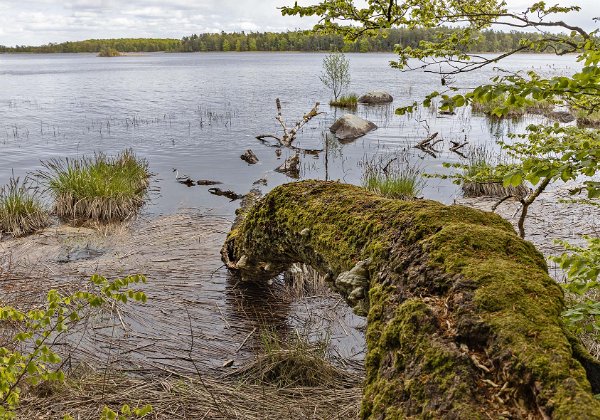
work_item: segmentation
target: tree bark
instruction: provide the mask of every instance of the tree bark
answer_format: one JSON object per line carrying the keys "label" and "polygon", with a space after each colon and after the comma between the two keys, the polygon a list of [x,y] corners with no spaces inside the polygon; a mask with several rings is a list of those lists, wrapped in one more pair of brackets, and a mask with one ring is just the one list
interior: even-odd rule
{"label": "tree bark", "polygon": [[600,402],[594,398],[588,375],[598,372],[598,364],[568,334],[561,320],[564,305],[562,290],[548,275],[544,258],[531,244],[518,237],[509,223],[496,215],[460,206],[447,206],[428,200],[405,201],[388,199],[368,193],[362,188],[333,182],[306,181],[280,186],[241,213],[222,248],[222,258],[230,269],[239,271],[246,280],[263,281],[281,273],[293,263],[303,262],[318,270],[358,313],[366,314],[368,319],[365,387],[361,412],[362,418],[419,418],[472,419],[486,418],[581,419],[600,418]]}

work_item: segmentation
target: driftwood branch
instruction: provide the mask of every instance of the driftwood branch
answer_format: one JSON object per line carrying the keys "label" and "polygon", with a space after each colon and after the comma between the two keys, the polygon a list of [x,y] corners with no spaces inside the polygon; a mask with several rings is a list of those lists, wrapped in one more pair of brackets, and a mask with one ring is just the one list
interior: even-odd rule
{"label": "driftwood branch", "polygon": [[[271,138],[276,140],[283,146],[292,148],[292,144],[295,139],[298,132],[303,126],[316,116],[323,113],[318,111],[320,103],[316,102],[315,106],[307,113],[291,128],[288,127],[283,117],[280,98],[276,98],[276,104],[277,114],[275,118],[279,123],[283,130],[283,136],[279,137],[271,134],[263,134],[255,137],[259,140],[263,141],[266,139]],[[300,149],[296,148],[296,150],[304,150]],[[303,151],[310,150],[311,149],[307,149]]]}

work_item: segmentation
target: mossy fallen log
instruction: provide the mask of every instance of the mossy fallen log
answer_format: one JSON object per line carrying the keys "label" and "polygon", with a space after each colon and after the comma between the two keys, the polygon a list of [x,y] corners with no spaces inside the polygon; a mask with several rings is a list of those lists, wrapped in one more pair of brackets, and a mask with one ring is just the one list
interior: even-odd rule
{"label": "mossy fallen log", "polygon": [[544,258],[531,244],[519,238],[510,224],[496,215],[460,206],[447,206],[431,201],[400,201],[373,195],[358,187],[331,182],[306,181],[279,186],[244,212],[232,229],[222,250],[222,257],[227,266],[249,280],[261,281],[275,276],[297,262],[307,263],[323,274],[355,310],[368,316],[365,390],[362,405],[362,418],[413,418],[477,419],[481,418],[584,419],[600,418],[600,401],[595,400],[588,376],[598,372],[596,363],[566,332],[560,318],[564,305],[561,288],[548,276]]}

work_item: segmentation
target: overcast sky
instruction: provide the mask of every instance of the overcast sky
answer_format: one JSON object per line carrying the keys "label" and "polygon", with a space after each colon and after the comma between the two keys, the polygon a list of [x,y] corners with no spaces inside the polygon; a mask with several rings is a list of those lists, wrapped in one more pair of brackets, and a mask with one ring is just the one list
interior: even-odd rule
{"label": "overcast sky", "polygon": [[[177,38],[194,33],[229,31],[281,31],[311,28],[315,18],[282,17],[277,7],[294,4],[293,0],[97,0],[0,0],[0,45],[32,45],[97,38],[141,37]],[[600,16],[600,0],[561,0],[560,5],[579,4],[584,10],[569,20],[590,30],[599,26],[591,18]],[[519,10],[534,1],[522,0],[508,0],[509,4]],[[309,0],[302,0],[300,4],[314,3]]]}

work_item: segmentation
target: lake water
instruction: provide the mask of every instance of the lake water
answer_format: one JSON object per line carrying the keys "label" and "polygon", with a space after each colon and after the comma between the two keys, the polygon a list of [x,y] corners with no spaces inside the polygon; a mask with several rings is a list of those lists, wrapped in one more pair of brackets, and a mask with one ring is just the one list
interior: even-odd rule
{"label": "lake water", "polygon": [[[77,157],[98,152],[115,153],[128,148],[147,159],[154,174],[150,204],[143,209],[146,214],[169,214],[181,208],[209,209],[217,214],[232,215],[237,203],[209,194],[206,186],[189,188],[176,182],[174,169],[195,179],[211,179],[223,182],[222,188],[245,194],[256,179],[267,178],[268,189],[291,180],[274,171],[292,151],[285,150],[279,160],[273,150],[254,139],[256,135],[277,132],[279,126],[275,119],[275,98],[281,98],[284,118],[291,126],[318,101],[325,112],[306,125],[295,144],[307,148],[322,148],[327,128],[344,112],[327,106],[331,95],[319,80],[324,53],[207,53],[202,54],[149,54],[106,59],[90,54],[68,55],[0,55],[0,184],[6,183],[13,173],[22,178],[41,167],[41,161],[59,157]],[[455,116],[439,116],[427,109],[405,118],[393,114],[396,107],[409,104],[434,89],[441,89],[438,76],[421,72],[402,72],[389,68],[390,54],[347,54],[351,64],[351,91],[359,94],[380,88],[389,91],[396,100],[391,106],[379,107],[360,106],[355,112],[377,124],[380,128],[348,145],[330,141],[326,173],[330,179],[360,184],[362,171],[360,163],[365,157],[405,150],[410,160],[427,172],[444,172],[442,161],[458,161],[459,155],[448,152],[450,141],[468,140],[470,145],[493,144],[510,130],[520,130],[524,123],[494,123],[481,116],[472,116],[469,110],[462,110]],[[544,73],[568,73],[577,65],[573,56],[519,55],[504,61],[503,67],[511,71],[533,68]],[[450,202],[460,193],[448,180],[429,179],[423,193],[425,197]],[[301,178],[325,179],[325,153],[318,156],[302,156]],[[445,141],[435,146],[442,151],[436,159],[412,147],[420,140],[436,130]],[[494,72],[489,69],[482,72],[466,74],[456,81],[457,86],[470,87],[489,78]],[[249,166],[239,156],[251,147],[261,160],[257,165]]]}
{"label": "lake water", "polygon": [[[318,300],[308,296],[293,303],[237,283],[221,265],[218,252],[230,222],[208,227],[201,217],[208,213],[232,220],[238,203],[209,194],[207,186],[186,187],[175,180],[176,173],[189,175],[193,179],[210,179],[223,182],[222,188],[245,194],[260,177],[269,181],[263,192],[291,179],[274,171],[292,151],[284,149],[281,157],[254,138],[260,134],[277,133],[275,98],[281,98],[284,118],[291,126],[318,101],[325,112],[312,120],[299,134],[296,146],[321,149],[330,125],[345,112],[328,107],[329,93],[318,80],[325,54],[269,53],[211,53],[205,54],[149,54],[106,59],[89,54],[73,55],[0,55],[0,185],[6,183],[13,174],[22,178],[42,168],[41,161],[104,152],[110,155],[129,148],[148,160],[153,173],[151,199],[134,234],[141,245],[124,255],[106,238],[106,255],[121,255],[112,266],[101,259],[91,261],[91,269],[115,273],[122,263],[130,270],[147,270],[149,302],[141,316],[125,319],[133,325],[132,342],[104,335],[98,342],[123,349],[117,360],[128,360],[136,349],[135,364],[143,359],[173,369],[192,369],[182,351],[190,347],[187,315],[209,344],[206,349],[196,349],[201,367],[220,370],[224,359],[251,357],[239,349],[264,321],[282,329],[294,329],[319,321],[317,331],[331,330],[331,343],[336,354],[359,361],[364,357],[363,322],[333,296]],[[450,141],[469,141],[469,146],[486,145],[492,148],[511,130],[522,130],[527,121],[495,123],[466,109],[453,116],[440,116],[428,109],[409,116],[396,116],[393,109],[413,102],[441,85],[437,76],[420,72],[402,73],[387,66],[393,54],[349,54],[352,79],[350,91],[360,94],[377,88],[389,91],[395,99],[391,106],[359,106],[355,113],[376,123],[380,128],[353,142],[342,144],[330,137],[327,154],[301,157],[301,178],[338,179],[360,185],[362,170],[360,163],[366,158],[404,151],[411,163],[430,173],[447,171],[441,163],[459,161],[459,156],[449,152]],[[576,67],[574,56],[518,55],[507,60],[503,66],[512,72],[532,68],[548,74],[569,73]],[[461,193],[449,180],[428,179],[422,195],[449,203]],[[89,267],[66,268],[51,259],[31,262],[55,267],[44,278],[60,283],[89,272]],[[435,147],[441,151],[436,158],[413,147],[416,143],[437,130],[444,141]],[[463,88],[486,81],[494,72],[490,70],[465,75],[455,83]],[[176,233],[163,226],[164,216],[184,212]],[[247,165],[239,156],[250,147],[261,160],[257,165]],[[93,342],[88,353],[105,355]],[[167,265],[166,260],[176,260],[177,270]],[[169,231],[156,237],[156,230],[162,227]],[[169,258],[161,254],[161,246],[168,248]],[[127,266],[121,259],[138,258]],[[34,248],[39,254],[48,241]]]}

